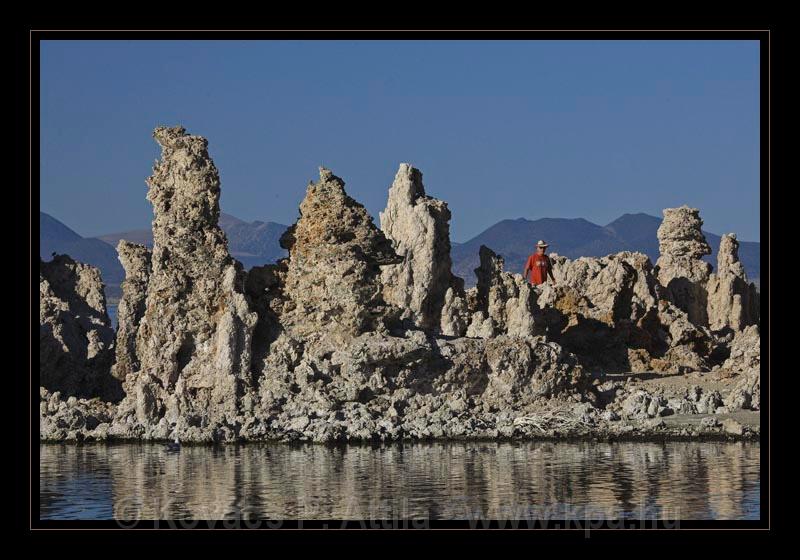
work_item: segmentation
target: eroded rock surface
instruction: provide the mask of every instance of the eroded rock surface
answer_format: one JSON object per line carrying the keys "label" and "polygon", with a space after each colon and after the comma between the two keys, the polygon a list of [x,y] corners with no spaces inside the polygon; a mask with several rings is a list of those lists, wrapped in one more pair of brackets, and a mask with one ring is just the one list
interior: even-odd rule
{"label": "eroded rock surface", "polygon": [[[452,283],[449,229],[450,212],[445,202],[426,195],[422,180],[422,172],[406,163],[402,163],[390,188],[386,209],[380,213],[381,229],[392,242],[395,250],[404,259],[400,264],[383,267],[382,280],[385,299],[403,310],[401,318],[409,318],[415,326],[430,330],[439,329],[442,322],[442,309],[445,303],[446,294]],[[449,331],[459,330],[455,324]]]}
{"label": "eroded rock surface", "polygon": [[257,319],[243,294],[245,274],[229,254],[224,233],[218,226],[220,185],[218,172],[207,151],[207,142],[203,137],[190,135],[181,127],[155,129],[154,136],[163,151],[148,182],[147,198],[154,206],[152,267],[147,285],[145,311],[137,332],[136,354],[141,367],[127,388],[127,395],[120,408],[114,431],[126,436],[170,437],[174,433],[186,439],[204,439],[210,432],[215,440],[234,438],[243,417],[252,408],[250,360],[252,335]]}
{"label": "eroded rock surface", "polygon": [[117,307],[117,325],[115,349],[116,353],[116,360],[111,370],[114,377],[123,383],[127,376],[139,370],[140,364],[136,350],[136,341],[139,325],[145,313],[147,289],[151,266],[151,251],[143,245],[128,242],[122,239],[118,244],[117,249],[119,259],[125,271],[125,279],[122,284],[122,296]]}
{"label": "eroded rock surface", "polygon": [[663,211],[664,218],[657,232],[659,243],[660,256],[656,264],[657,270],[657,277],[661,285],[665,287],[667,299],[687,313],[691,322],[699,326],[708,326],[707,297],[707,285],[712,269],[710,264],[702,260],[703,256],[711,254],[711,250],[702,232],[702,222],[698,209],[683,206],[678,208],[668,208]]}
{"label": "eroded rock surface", "polygon": [[268,370],[261,387],[261,411],[246,432],[251,438],[306,439],[316,441],[448,437],[468,437],[494,430],[501,410],[509,418],[522,415],[554,397],[572,397],[571,402],[581,400],[580,389],[586,382],[585,375],[574,359],[557,345],[543,340],[501,336],[489,340],[464,338],[448,339],[432,338],[417,329],[395,337],[366,332],[339,349],[308,348],[298,341],[283,336],[274,343],[268,359]]}
{"label": "eroded rock surface", "polygon": [[63,395],[60,391],[51,392],[40,386],[39,432],[41,441],[70,441],[74,442],[87,440],[100,441],[106,440],[116,411],[115,406],[111,403],[96,397],[91,399],[79,398]]}
{"label": "eroded rock surface", "polygon": [[[425,195],[420,172],[405,163],[399,168],[378,230],[364,207],[346,194],[344,181],[321,167],[319,181],[309,184],[297,221],[281,238],[289,258],[244,273],[228,252],[225,236],[218,226],[220,181],[204,139],[177,127],[155,129],[163,154],[148,182],[148,198],[154,205],[154,251],[122,242],[118,249],[126,274],[112,378],[113,340],[97,271],[69,260],[49,270],[42,262],[42,387],[40,397],[40,436],[42,440],[164,439],[177,437],[184,441],[280,440],[345,441],[444,438],[596,436],[618,438],[709,435],[757,438],[758,426],[725,416],[759,408],[760,397],[760,335],[743,300],[734,239],[724,239],[717,276],[700,259],[707,251],[696,209],[667,209],[659,236],[662,254],[655,269],[645,255],[625,252],[601,258],[566,259],[552,254],[556,282],[533,287],[519,275],[503,271],[503,257],[481,246],[477,286],[469,290],[450,271],[449,212],[445,203]],[[102,383],[124,381],[125,399],[112,405]]]}
{"label": "eroded rock surface", "polygon": [[610,373],[632,371],[676,371],[708,369],[709,365],[704,357],[711,351],[712,343],[706,330],[691,323],[687,314],[664,298],[664,289],[658,282],[648,257],[640,253],[623,252],[601,258],[582,257],[574,260],[551,254],[556,284],[546,283],[538,287],[534,314],[537,327],[544,328],[549,337],[577,355],[586,368]]}
{"label": "eroded rock surface", "polygon": [[300,219],[281,237],[281,245],[289,251],[283,291],[287,300],[281,315],[281,322],[299,337],[323,335],[343,341],[368,331],[385,331],[400,314],[400,310],[385,301],[382,293],[381,266],[401,262],[389,240],[375,225],[364,207],[345,193],[344,181],[327,169],[320,168],[319,181],[308,185],[305,197],[300,206]]}
{"label": "eroded rock surface", "polygon": [[537,294],[532,286],[519,275],[503,271],[504,259],[485,246],[481,246],[479,251],[480,265],[475,271],[477,282],[474,300],[472,319],[467,331],[467,336],[487,338],[500,334],[519,337],[534,336],[537,332],[533,315],[536,305]]}
{"label": "eroded rock surface", "polygon": [[739,244],[734,234],[727,234],[722,236],[719,247],[716,271],[710,275],[707,289],[708,297],[708,315],[710,328],[717,330],[728,328],[739,331],[750,325],[757,324],[759,319],[759,295],[754,284],[748,283],[743,264],[739,261],[738,250]]}

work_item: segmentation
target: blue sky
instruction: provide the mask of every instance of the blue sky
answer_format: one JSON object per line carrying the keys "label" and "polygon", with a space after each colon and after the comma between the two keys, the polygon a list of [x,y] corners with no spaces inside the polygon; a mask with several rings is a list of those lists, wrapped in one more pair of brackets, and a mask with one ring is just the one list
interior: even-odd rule
{"label": "blue sky", "polygon": [[45,41],[41,49],[41,208],[85,236],[149,226],[152,216],[144,182],[160,152],[151,135],[155,126],[181,124],[191,133],[205,136],[222,179],[222,210],[244,219],[294,223],[308,180],[317,180],[317,167],[324,164],[346,181],[348,193],[366,206],[377,222],[399,162],[409,162],[422,170],[427,193],[450,203],[452,240],[465,241],[504,218],[582,217],[603,225],[626,212],[644,212],[661,217],[661,208],[686,204],[700,208],[706,229],[717,233],[736,232],[742,240],[759,240],[759,45],[751,41]]}

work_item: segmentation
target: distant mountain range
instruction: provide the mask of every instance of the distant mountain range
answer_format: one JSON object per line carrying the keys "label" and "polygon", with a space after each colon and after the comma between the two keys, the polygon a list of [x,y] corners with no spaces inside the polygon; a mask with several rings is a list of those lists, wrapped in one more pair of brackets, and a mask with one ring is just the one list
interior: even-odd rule
{"label": "distant mountain range", "polygon": [[[641,213],[624,215],[603,227],[581,218],[571,219],[555,218],[503,220],[490,227],[477,236],[463,243],[452,242],[453,273],[464,278],[467,286],[475,285],[474,269],[479,265],[478,248],[484,244],[505,258],[505,270],[521,273],[525,261],[537,240],[544,239],[550,244],[550,251],[573,259],[582,256],[603,256],[621,251],[638,251],[647,254],[654,264],[659,254],[656,232],[661,222],[658,217]],[[52,252],[68,254],[75,259],[99,267],[107,287],[107,298],[119,298],[124,272],[117,258],[115,247],[120,239],[152,246],[152,236],[150,228],[107,234],[92,238],[84,238],[61,222],[46,213],[40,212],[40,254],[44,260],[50,260]],[[288,226],[272,222],[253,221],[249,223],[223,212],[220,217],[220,225],[227,235],[231,254],[247,268],[273,262],[286,256],[286,251],[279,246],[279,239]],[[740,256],[750,281],[760,282],[760,242],[740,242]],[[704,232],[713,252],[705,259],[716,266],[716,252],[719,246],[720,235]]]}
{"label": "distant mountain range", "polygon": [[[40,255],[45,260],[50,260],[53,252],[70,255],[74,259],[99,267],[106,286],[106,294],[109,299],[117,299],[121,294],[120,285],[124,278],[124,271],[117,257],[116,246],[121,239],[151,247],[153,242],[151,229],[140,229],[106,234],[93,238],[84,238],[61,222],[44,212],[40,212]],[[288,254],[279,244],[279,238],[288,227],[278,223],[257,221],[249,223],[229,214],[221,213],[219,223],[226,235],[231,253],[247,270],[253,266],[274,262]]]}
{"label": "distant mountain range", "polygon": [[[505,258],[505,270],[521,273],[527,256],[533,251],[535,243],[541,238],[550,244],[549,251],[572,259],[584,256],[602,256],[622,251],[637,251],[647,254],[654,264],[659,256],[657,230],[661,223],[661,218],[642,213],[624,215],[605,226],[595,224],[584,219],[544,218],[532,221],[524,218],[500,221],[477,236],[452,248],[453,272],[464,279],[467,286],[475,285],[474,269],[479,265],[478,253],[480,245],[485,245]],[[760,243],[740,241],[739,254],[749,280],[758,283],[760,279]],[[705,237],[712,249],[712,254],[704,258],[716,267],[716,254],[720,241],[720,235],[704,231]]]}

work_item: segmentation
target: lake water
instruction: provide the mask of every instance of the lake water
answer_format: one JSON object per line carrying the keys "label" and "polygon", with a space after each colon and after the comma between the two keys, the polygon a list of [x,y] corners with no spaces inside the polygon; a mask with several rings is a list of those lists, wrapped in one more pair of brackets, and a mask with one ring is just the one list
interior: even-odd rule
{"label": "lake water", "polygon": [[319,445],[255,444],[212,447],[185,446],[178,452],[169,452],[160,444],[40,444],[40,519],[221,519],[225,518],[320,519],[595,519],[604,518],[673,519],[759,519],[760,451],[759,443],[549,443],[545,442],[501,443],[481,442],[329,447]]}

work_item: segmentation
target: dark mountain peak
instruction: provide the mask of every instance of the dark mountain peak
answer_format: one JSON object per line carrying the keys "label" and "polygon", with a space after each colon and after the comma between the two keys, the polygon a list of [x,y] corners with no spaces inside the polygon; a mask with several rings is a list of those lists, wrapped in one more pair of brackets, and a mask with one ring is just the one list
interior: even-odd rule
{"label": "dark mountain peak", "polygon": [[653,225],[657,229],[662,220],[661,218],[644,213],[626,213],[616,219],[605,226],[605,227],[616,231],[617,230],[635,228],[643,228],[652,229]]}

